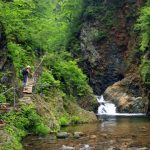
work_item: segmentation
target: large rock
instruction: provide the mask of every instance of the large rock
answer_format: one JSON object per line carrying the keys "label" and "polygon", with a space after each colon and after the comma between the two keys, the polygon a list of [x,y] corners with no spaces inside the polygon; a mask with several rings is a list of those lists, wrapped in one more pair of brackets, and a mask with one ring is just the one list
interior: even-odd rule
{"label": "large rock", "polygon": [[69,137],[69,133],[65,132],[60,132],[58,133],[57,134],[57,138],[68,138]]}
{"label": "large rock", "polygon": [[4,28],[0,23],[0,84],[5,84],[3,85],[11,86],[13,84],[14,86],[14,80],[15,82],[14,78],[15,76],[14,67],[12,61],[8,56],[7,42],[4,30]]}
{"label": "large rock", "polygon": [[[107,87],[124,78],[125,74],[131,69],[135,69],[138,63],[139,59],[139,52],[135,50],[138,42],[135,35],[131,32],[133,28],[137,16],[136,16],[139,6],[142,2],[134,0],[101,0],[99,1],[94,1],[90,3],[94,3],[92,7],[88,6],[87,10],[84,16],[84,23],[83,23],[80,35],[80,45],[81,51],[76,53],[75,56],[78,54],[81,59],[80,65],[83,69],[86,74],[88,75],[90,84],[94,90],[95,94],[100,95],[105,91]],[[88,8],[91,8],[92,14],[88,13]],[[131,70],[134,72],[137,70]]]}
{"label": "large rock", "polygon": [[69,117],[76,116],[79,118],[78,122],[84,123],[91,122],[96,122],[97,120],[96,115],[91,111],[92,112],[82,109],[77,103],[69,101],[64,101],[60,92],[56,89],[51,89],[50,93],[48,94],[53,94],[48,96],[50,97],[45,98],[38,95],[34,95],[32,98],[32,102],[34,103],[39,114],[43,119],[46,125],[47,125],[53,130],[59,129],[60,127],[60,123],[59,121],[62,116],[66,116],[67,113]]}
{"label": "large rock", "polygon": [[105,100],[111,101],[111,102],[115,103],[117,107],[117,111],[119,112],[130,113],[146,113],[147,111],[148,103],[148,99],[142,97],[142,92],[139,81],[139,78],[135,76],[130,76],[118,82],[117,82],[111,86],[108,87],[105,92],[104,95]]}

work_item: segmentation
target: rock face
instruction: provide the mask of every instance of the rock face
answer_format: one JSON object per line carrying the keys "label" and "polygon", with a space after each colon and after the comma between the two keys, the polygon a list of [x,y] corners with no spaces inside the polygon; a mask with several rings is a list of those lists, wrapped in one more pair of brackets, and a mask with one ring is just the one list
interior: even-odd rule
{"label": "rock face", "polygon": [[59,129],[59,119],[67,114],[71,116],[77,116],[80,118],[80,122],[83,123],[92,122],[96,122],[97,120],[96,115],[92,112],[82,109],[78,104],[70,101],[64,103],[63,99],[61,95],[61,93],[54,89],[54,90],[50,92],[52,92],[52,96],[50,96],[46,99],[43,98],[38,95],[34,95],[33,99],[32,100],[35,105],[39,115],[41,115],[45,124],[49,126],[52,129]]}
{"label": "rock face", "polygon": [[141,97],[142,93],[141,92],[141,87],[139,82],[139,78],[135,76],[130,76],[122,80],[117,82],[111,86],[109,86],[106,90],[104,94],[104,98],[116,104],[117,108],[117,111],[121,113],[145,113],[147,112],[148,100],[148,99]]}
{"label": "rock face", "polygon": [[14,76],[15,76],[14,72],[14,68],[10,59],[9,57],[8,59],[8,53],[7,55],[8,51],[6,45],[6,38],[4,32],[4,30],[1,24],[0,26],[0,84],[10,85],[14,80]]}
{"label": "rock face", "polygon": [[[88,6],[83,16],[84,22],[81,30],[80,37],[80,47],[81,49],[80,54],[72,52],[81,59],[79,63],[82,68],[83,68],[84,72],[88,75],[90,84],[94,90],[95,94],[99,95],[103,94],[106,89],[105,96],[106,97],[115,102],[118,106],[118,112],[145,112],[146,110],[148,100],[144,100],[146,96],[142,89],[140,81],[140,77],[136,78],[136,83],[130,79],[132,76],[139,75],[140,53],[138,47],[138,40],[137,36],[133,31],[134,25],[138,16],[137,13],[139,9],[143,4],[145,0],[137,0],[139,1],[131,0],[124,0],[126,1],[118,0],[113,0],[111,1],[105,0],[91,2],[90,6]],[[117,100],[112,96],[117,94]],[[121,104],[125,102],[127,104]]]}
{"label": "rock face", "polygon": [[[120,80],[123,79],[126,74],[131,68],[133,65],[131,64],[137,64],[139,60],[138,49],[136,52],[136,39],[134,33],[131,32],[137,17],[136,15],[139,4],[137,1],[120,1],[114,0],[112,1],[101,1],[97,2],[95,8],[99,12],[93,12],[95,13],[92,17],[91,14],[86,14],[84,19],[85,21],[82,28],[80,37],[81,41],[81,54],[82,56],[80,65],[81,65],[85,72],[88,76],[90,80],[90,83],[94,90],[97,95],[102,94],[107,87]],[[89,20],[89,15],[91,17]]]}

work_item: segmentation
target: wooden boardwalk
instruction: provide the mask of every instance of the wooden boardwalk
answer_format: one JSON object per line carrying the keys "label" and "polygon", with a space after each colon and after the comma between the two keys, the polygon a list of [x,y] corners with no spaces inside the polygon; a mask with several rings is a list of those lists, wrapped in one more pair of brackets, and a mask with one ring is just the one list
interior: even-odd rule
{"label": "wooden boardwalk", "polygon": [[27,104],[32,104],[33,103],[32,100],[32,89],[35,83],[34,79],[32,78],[28,78],[27,84],[26,85],[23,90],[24,95],[23,96],[20,100],[19,98],[19,102]]}
{"label": "wooden boardwalk", "polygon": [[32,89],[34,85],[34,79],[32,78],[28,78],[27,85],[24,87],[23,92],[23,93],[28,94],[32,94]]}

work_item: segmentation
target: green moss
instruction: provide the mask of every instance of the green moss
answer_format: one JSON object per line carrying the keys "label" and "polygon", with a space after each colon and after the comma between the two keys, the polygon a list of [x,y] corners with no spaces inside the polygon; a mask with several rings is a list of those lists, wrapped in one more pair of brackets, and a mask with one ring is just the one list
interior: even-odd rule
{"label": "green moss", "polygon": [[81,118],[78,116],[72,116],[71,119],[71,124],[77,124],[81,123]]}
{"label": "green moss", "polygon": [[59,119],[59,122],[60,126],[68,126],[70,123],[70,119],[66,116],[62,117]]}
{"label": "green moss", "polygon": [[140,71],[141,77],[144,83],[148,84],[149,82],[150,84],[150,60],[143,59],[142,63],[140,67]]}
{"label": "green moss", "polygon": [[26,133],[33,133],[39,135],[44,135],[48,134],[50,130],[48,127],[49,126],[44,125],[42,119],[37,113],[34,106],[30,105],[31,106],[22,105],[21,108],[21,110],[16,112],[14,111],[7,113],[0,117],[4,120],[5,124],[6,122],[5,132],[8,134],[11,141],[6,144],[5,144],[4,148],[5,150],[9,149],[9,150],[13,149],[20,150],[22,149],[22,146],[21,141],[24,136],[28,134]]}

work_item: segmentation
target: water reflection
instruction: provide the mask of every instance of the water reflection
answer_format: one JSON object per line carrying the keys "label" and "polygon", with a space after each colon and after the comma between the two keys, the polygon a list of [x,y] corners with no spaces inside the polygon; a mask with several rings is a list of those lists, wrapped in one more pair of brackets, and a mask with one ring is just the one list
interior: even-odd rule
{"label": "water reflection", "polygon": [[85,136],[82,137],[78,139],[73,138],[72,136],[67,139],[56,139],[54,135],[40,138],[38,137],[28,137],[24,140],[25,150],[59,150],[63,145],[72,147],[76,147],[76,150],[80,150],[79,146],[80,147],[82,147],[85,145],[89,145],[94,150],[107,150],[115,148],[127,150],[125,149],[135,149],[139,148],[146,147],[150,150],[150,120],[149,118],[141,117],[109,117],[111,118],[104,116],[103,121],[95,124],[89,124],[74,126],[62,129],[63,131],[67,131],[68,132],[72,135],[73,133],[77,131],[85,133]]}

